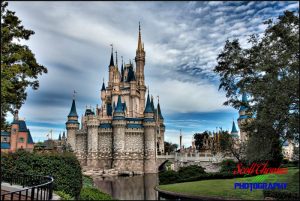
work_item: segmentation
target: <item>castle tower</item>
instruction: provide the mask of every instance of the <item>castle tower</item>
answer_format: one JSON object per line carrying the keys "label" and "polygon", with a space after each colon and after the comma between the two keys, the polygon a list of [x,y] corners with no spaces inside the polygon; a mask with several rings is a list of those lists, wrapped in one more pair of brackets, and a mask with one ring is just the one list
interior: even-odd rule
{"label": "castle tower", "polygon": [[91,167],[97,167],[97,161],[98,143],[98,130],[99,122],[97,116],[95,116],[94,112],[90,110],[90,111],[88,114],[86,111],[87,125],[87,134],[88,148],[87,165]]}
{"label": "castle tower", "polygon": [[106,92],[105,88],[104,79],[103,82],[101,90],[101,101],[102,105],[101,106],[102,116],[107,116],[106,100]]}
{"label": "castle tower", "polygon": [[68,121],[66,122],[67,136],[67,141],[70,145],[73,151],[77,150],[76,149],[76,137],[75,132],[79,129],[78,116],[76,111],[75,98],[74,96],[73,99],[72,104],[70,112],[68,116]]}
{"label": "castle tower", "polygon": [[158,128],[158,136],[157,140],[159,145],[159,151],[162,155],[164,152],[164,134],[165,130],[164,119],[162,115],[160,107],[160,103],[158,101],[157,108],[157,118],[159,127]]}
{"label": "castle tower", "polygon": [[145,97],[146,89],[144,77],[145,56],[144,45],[142,44],[141,33],[140,22],[139,24],[139,29],[138,44],[136,52],[135,63],[136,61],[136,80],[138,87],[138,88],[140,91],[140,103],[139,108],[141,113],[140,114],[142,117],[142,111],[144,111],[145,103]]}
{"label": "castle tower", "polygon": [[243,128],[243,127],[247,122],[250,118],[249,113],[248,115],[248,110],[249,108],[247,106],[248,102],[246,93],[243,93],[242,96],[242,105],[239,110],[238,127],[239,125],[240,131],[240,137],[242,142],[246,141],[247,139],[247,133]]}
{"label": "castle tower", "polygon": [[122,103],[121,101],[121,97],[119,94],[117,105],[115,110],[114,111],[112,123],[113,131],[113,161],[112,168],[123,169],[124,169],[125,164],[123,158],[124,160],[123,154],[124,156],[125,146],[125,133],[126,123],[125,116]]}
{"label": "castle tower", "polygon": [[149,95],[149,93],[148,92],[146,107],[145,106],[144,116],[145,116],[143,124],[144,128],[144,154],[145,158],[144,165],[144,173],[155,173],[157,172],[156,167],[156,139],[154,113],[154,112],[151,106]]}

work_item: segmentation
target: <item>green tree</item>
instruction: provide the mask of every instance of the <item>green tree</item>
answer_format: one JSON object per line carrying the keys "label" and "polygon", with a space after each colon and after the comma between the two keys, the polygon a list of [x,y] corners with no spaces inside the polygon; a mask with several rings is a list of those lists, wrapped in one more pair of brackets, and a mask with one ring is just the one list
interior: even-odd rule
{"label": "green tree", "polygon": [[166,146],[164,148],[165,152],[171,153],[172,152],[176,151],[178,147],[178,145],[176,144],[174,144],[170,142],[164,142],[164,146]]}
{"label": "green tree", "polygon": [[7,127],[6,116],[8,112],[13,112],[15,109],[19,109],[25,101],[27,96],[26,89],[29,86],[35,90],[39,88],[38,74],[47,73],[47,69],[43,66],[37,63],[35,56],[29,48],[28,46],[19,44],[20,40],[29,40],[30,36],[34,34],[34,31],[30,30],[24,28],[19,19],[14,12],[7,9],[8,3],[4,1],[1,1],[1,129],[6,129]]}
{"label": "green tree", "polygon": [[200,151],[202,149],[204,141],[204,137],[205,138],[209,139],[207,138],[212,134],[208,131],[204,131],[203,133],[195,133],[194,136],[195,143],[196,149]]}
{"label": "green tree", "polygon": [[[223,104],[232,106],[237,109],[244,104],[249,108],[249,113],[254,114],[254,118],[245,125],[245,129],[250,136],[247,147],[247,157],[249,161],[266,160],[270,160],[271,165],[279,165],[282,158],[281,151],[282,140],[291,139],[299,141],[299,35],[299,11],[295,16],[295,12],[285,11],[274,23],[271,19],[264,23],[268,25],[262,38],[252,34],[248,41],[251,47],[247,49],[240,48],[239,40],[227,41],[223,50],[219,55],[217,59],[218,63],[214,70],[220,77],[220,84],[219,89],[225,89],[228,100]],[[241,103],[239,95],[245,92],[250,95],[249,104]]]}

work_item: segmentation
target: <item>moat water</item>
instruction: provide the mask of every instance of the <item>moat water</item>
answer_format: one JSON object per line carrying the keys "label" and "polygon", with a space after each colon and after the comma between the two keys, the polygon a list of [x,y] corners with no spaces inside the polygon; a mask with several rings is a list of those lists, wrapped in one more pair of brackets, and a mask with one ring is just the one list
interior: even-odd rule
{"label": "moat water", "polygon": [[146,175],[141,175],[129,177],[97,177],[93,178],[94,183],[95,187],[99,188],[101,191],[111,195],[114,198],[120,200],[196,200],[192,199],[182,198],[177,196],[173,196],[157,192],[154,188],[159,184],[158,174],[144,174]]}
{"label": "moat water", "polygon": [[154,188],[158,183],[158,174],[146,174],[144,175],[140,175],[129,177],[108,177],[104,178],[100,177],[97,177],[93,179],[95,187],[99,188],[102,191],[110,195],[114,198],[120,200],[159,200],[158,193]]}

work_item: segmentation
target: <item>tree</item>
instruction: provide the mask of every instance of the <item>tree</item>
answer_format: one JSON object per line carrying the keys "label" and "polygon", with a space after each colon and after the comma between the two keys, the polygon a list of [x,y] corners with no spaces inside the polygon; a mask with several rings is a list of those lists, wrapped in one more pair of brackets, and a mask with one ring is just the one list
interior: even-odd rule
{"label": "tree", "polygon": [[47,73],[47,69],[43,66],[37,63],[35,56],[29,48],[28,46],[19,44],[20,40],[29,40],[30,36],[34,34],[34,31],[26,29],[21,24],[21,20],[16,16],[14,12],[7,9],[8,2],[1,1],[1,129],[7,129],[6,115],[10,111],[12,114],[15,109],[19,109],[25,101],[27,96],[26,89],[29,86],[35,90],[39,88],[38,74]]}
{"label": "tree", "polygon": [[165,153],[166,152],[170,153],[176,151],[178,147],[178,145],[176,144],[174,144],[170,142],[164,142],[165,149]]}
{"label": "tree", "polygon": [[[248,41],[252,47],[245,49],[241,48],[238,40],[229,41],[227,40],[223,50],[217,59],[218,63],[214,70],[220,77],[220,84],[219,89],[225,90],[228,100],[223,105],[230,105],[237,109],[243,105],[249,108],[249,113],[254,114],[253,120],[248,122],[244,129],[249,133],[249,139],[247,149],[247,158],[249,161],[266,160],[270,160],[270,164],[275,166],[279,165],[282,159],[281,150],[281,140],[292,139],[299,142],[299,35],[299,11],[295,16],[294,12],[285,11],[283,15],[278,17],[276,22],[269,20],[265,22],[268,26],[262,38],[252,34]],[[249,104],[239,101],[239,95],[246,92],[250,97]]]}
{"label": "tree", "polygon": [[208,131],[204,131],[203,133],[195,133],[194,135],[195,145],[197,150],[200,151],[203,147],[204,142],[204,138],[208,139],[208,137],[212,134]]}

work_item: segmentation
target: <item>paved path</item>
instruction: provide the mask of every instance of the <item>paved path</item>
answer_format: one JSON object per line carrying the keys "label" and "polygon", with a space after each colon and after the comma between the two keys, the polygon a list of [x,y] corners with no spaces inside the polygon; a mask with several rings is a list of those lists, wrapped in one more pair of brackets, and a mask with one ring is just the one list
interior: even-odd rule
{"label": "paved path", "polygon": [[[13,197],[12,201],[13,200],[26,200],[30,200],[30,196],[27,196],[27,199],[26,199],[26,195],[22,195],[14,194]],[[11,195],[10,193],[8,196],[7,194],[4,198],[4,200],[11,200]],[[10,191],[1,190],[1,200],[2,198],[2,194],[8,193]]]}

